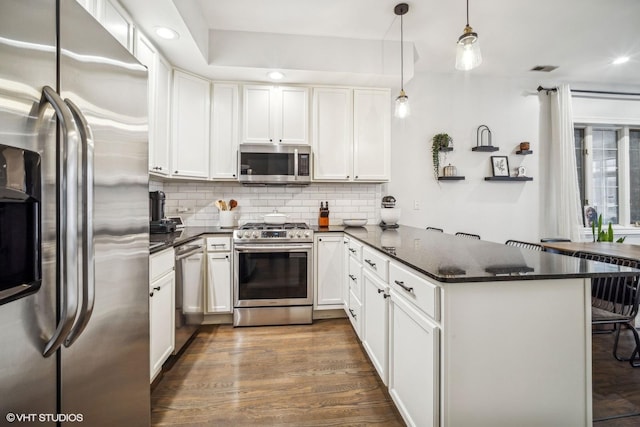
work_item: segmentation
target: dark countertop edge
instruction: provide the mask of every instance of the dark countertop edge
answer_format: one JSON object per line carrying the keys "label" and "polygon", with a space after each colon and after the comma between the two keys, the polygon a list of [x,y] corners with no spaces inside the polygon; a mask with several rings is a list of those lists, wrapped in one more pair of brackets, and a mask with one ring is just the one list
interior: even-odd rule
{"label": "dark countertop edge", "polygon": [[169,248],[178,246],[182,244],[187,243],[207,235],[212,235],[219,234],[232,236],[234,229],[230,228],[210,227],[184,227],[186,228],[174,233],[158,234],[150,234],[150,241],[157,240],[167,240],[161,245],[150,249],[150,255],[157,253]]}
{"label": "dark countertop edge", "polygon": [[[424,275],[442,283],[469,283],[530,280],[551,280],[555,279],[588,278],[610,277],[612,273],[602,272],[548,275],[498,275],[490,277],[449,277],[441,276],[431,273],[392,254],[381,250],[377,247],[349,232],[349,228],[351,228],[355,231],[364,227],[349,227],[333,225],[328,227],[312,227],[315,232],[323,233],[324,232],[343,232],[363,244],[390,258],[399,262]],[[634,272],[619,272],[618,275],[627,276],[634,276]],[[408,226],[402,226],[404,227],[413,228]]]}

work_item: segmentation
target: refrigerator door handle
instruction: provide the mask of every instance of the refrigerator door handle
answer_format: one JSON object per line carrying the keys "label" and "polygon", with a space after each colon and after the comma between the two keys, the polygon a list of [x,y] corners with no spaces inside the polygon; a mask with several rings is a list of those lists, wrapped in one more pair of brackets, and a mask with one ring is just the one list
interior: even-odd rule
{"label": "refrigerator door handle", "polygon": [[43,115],[47,103],[53,107],[59,122],[62,136],[58,160],[61,168],[58,174],[58,183],[57,190],[59,202],[57,212],[59,226],[58,249],[58,270],[57,279],[60,286],[60,310],[57,328],[50,340],[46,344],[42,353],[44,357],[48,357],[55,353],[64,341],[72,326],[78,310],[78,294],[79,290],[77,272],[78,253],[77,246],[77,176],[78,132],[71,113],[65,103],[51,87],[45,85],[39,107],[39,118]]}
{"label": "refrigerator door handle", "polygon": [[82,193],[83,197],[82,216],[82,303],[78,316],[64,343],[66,347],[71,346],[81,334],[87,325],[93,311],[95,295],[94,251],[93,238],[93,165],[94,144],[92,131],[86,119],[79,108],[69,99],[64,99],[78,126],[82,148]]}

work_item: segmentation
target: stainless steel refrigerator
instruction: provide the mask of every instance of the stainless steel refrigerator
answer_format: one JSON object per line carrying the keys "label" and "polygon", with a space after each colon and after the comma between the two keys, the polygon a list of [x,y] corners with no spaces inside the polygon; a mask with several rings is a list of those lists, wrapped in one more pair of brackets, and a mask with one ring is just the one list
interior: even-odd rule
{"label": "stainless steel refrigerator", "polygon": [[150,421],[149,377],[147,71],[74,0],[2,0],[0,10],[0,425],[25,425],[148,426]]}

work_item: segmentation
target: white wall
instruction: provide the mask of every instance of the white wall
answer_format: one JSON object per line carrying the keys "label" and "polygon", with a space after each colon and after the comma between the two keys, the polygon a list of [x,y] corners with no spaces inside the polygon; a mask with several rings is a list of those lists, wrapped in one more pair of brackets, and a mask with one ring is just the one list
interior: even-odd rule
{"label": "white wall", "polygon": [[[402,208],[401,224],[419,227],[436,226],[450,233],[462,231],[478,234],[485,240],[503,242],[509,239],[536,241],[540,240],[540,186],[539,165],[542,147],[547,143],[548,119],[541,120],[543,97],[535,92],[539,80],[475,77],[473,73],[435,74],[418,73],[405,88],[411,102],[411,116],[405,120],[392,119],[392,178],[387,190],[398,200],[398,206]],[[467,180],[438,183],[433,176],[431,154],[431,137],[440,132],[448,133],[454,139],[454,152],[448,153],[444,165],[452,163]],[[491,176],[490,155],[508,156],[510,169],[523,165],[535,181],[499,183],[485,181],[484,177]],[[492,144],[501,148],[495,153],[472,152],[471,148],[476,145],[476,129],[484,124],[492,130]],[[524,156],[516,155],[517,146],[523,141],[530,141],[533,155]],[[414,201],[418,201],[419,209],[414,210]]]}

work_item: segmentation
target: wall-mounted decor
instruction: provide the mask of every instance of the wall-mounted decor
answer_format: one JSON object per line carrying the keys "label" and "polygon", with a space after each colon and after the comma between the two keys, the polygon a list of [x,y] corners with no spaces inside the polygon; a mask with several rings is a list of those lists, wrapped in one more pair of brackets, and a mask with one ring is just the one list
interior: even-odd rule
{"label": "wall-mounted decor", "polygon": [[[491,152],[498,151],[500,148],[492,146],[492,135],[491,131],[488,126],[482,125],[477,128],[477,143],[476,147],[472,147],[472,151],[487,152]],[[483,144],[485,140],[488,143]]]}
{"label": "wall-mounted decor", "polygon": [[435,135],[432,139],[432,154],[434,177],[438,179],[440,172],[440,153],[444,152],[446,157],[446,152],[453,150],[453,139],[446,133],[440,133]]}
{"label": "wall-mounted decor", "polygon": [[494,177],[509,177],[510,175],[509,171],[508,158],[507,156],[491,156],[492,171]]}

